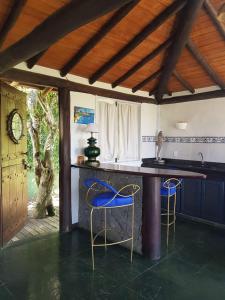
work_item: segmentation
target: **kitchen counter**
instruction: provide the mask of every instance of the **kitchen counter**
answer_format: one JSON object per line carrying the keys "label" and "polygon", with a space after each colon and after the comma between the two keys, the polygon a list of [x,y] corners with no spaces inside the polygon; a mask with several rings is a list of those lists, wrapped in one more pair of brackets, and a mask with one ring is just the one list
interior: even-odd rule
{"label": "kitchen counter", "polygon": [[[161,250],[161,205],[160,190],[161,178],[174,178],[174,177],[190,179],[194,180],[205,179],[207,175],[195,172],[166,169],[131,166],[126,166],[115,164],[101,164],[97,167],[89,167],[83,164],[79,165],[74,163],[71,167],[80,168],[80,182],[84,182],[85,179],[91,177],[96,177],[105,180],[109,180],[113,183],[118,182],[122,186],[129,183],[135,183],[136,180],[141,180],[142,196],[140,194],[139,208],[135,215],[142,215],[141,219],[136,219],[136,227],[139,228],[139,236],[141,235],[141,252],[153,260],[159,259]],[[88,215],[86,207],[84,209],[85,213],[81,217],[86,220],[79,219],[79,223],[84,221],[87,225]],[[80,207],[83,207],[84,196],[83,192],[80,202]],[[118,222],[123,218],[117,216]],[[128,227],[125,223],[123,227]],[[114,240],[115,236],[110,238]],[[133,177],[128,176],[136,176],[136,179]],[[124,178],[126,178],[126,182],[124,182]],[[82,190],[82,186],[80,186],[80,190]],[[138,244],[137,248],[140,247]],[[128,223],[128,219],[126,219]]]}
{"label": "kitchen counter", "polygon": [[201,163],[201,161],[196,161],[172,159],[165,159],[165,164],[158,164],[153,158],[143,159],[142,166],[151,168],[156,167],[160,168],[163,170],[167,169],[197,171],[207,175],[207,180],[197,179],[198,180],[184,179],[182,183],[182,187],[177,196],[177,214],[183,217],[197,221],[206,223],[214,226],[225,227],[225,163],[207,162]]}
{"label": "kitchen counter", "polygon": [[154,159],[156,158],[146,158],[142,160],[142,166],[145,167],[154,168],[180,170],[195,172],[198,172],[206,174],[208,179],[220,177],[221,178],[225,178],[225,163],[211,162],[206,162],[202,163],[201,161],[188,160],[174,159],[162,159],[165,160],[165,164],[160,164]]}

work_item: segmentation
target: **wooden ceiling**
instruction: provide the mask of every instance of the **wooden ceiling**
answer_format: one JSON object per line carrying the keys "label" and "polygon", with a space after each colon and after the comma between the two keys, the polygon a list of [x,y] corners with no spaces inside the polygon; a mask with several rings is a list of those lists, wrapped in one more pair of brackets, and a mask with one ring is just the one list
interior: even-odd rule
{"label": "wooden ceiling", "polygon": [[[139,0],[113,11],[73,31],[62,38],[48,48],[32,61],[36,64],[58,70],[65,74],[68,70],[72,74],[87,78],[93,83],[96,80],[120,86],[136,90],[148,91],[151,95],[156,92],[162,78],[161,74],[165,71],[169,51],[173,42],[174,36],[179,29],[178,22],[182,17],[187,2],[168,0]],[[217,85],[219,89],[225,89],[225,35],[223,25],[218,22],[215,16],[224,3],[224,0],[207,0],[197,12],[197,16],[192,25],[189,37],[190,43],[198,53],[192,53],[188,40],[175,63],[175,67],[169,78],[164,94],[188,90],[193,93],[195,89]],[[1,46],[1,35],[7,20],[19,1],[0,0],[0,43],[2,52],[23,38],[52,14],[70,2],[69,0],[39,0],[37,5],[37,0],[28,0],[23,3],[12,27],[7,33]],[[101,69],[113,59],[143,31],[147,25],[152,23],[177,1],[177,8],[152,30],[141,40],[130,50],[106,68],[101,75]],[[74,56],[73,68],[64,68]],[[155,50],[168,40],[167,44],[154,55]],[[210,13],[214,11],[214,18]],[[94,43],[98,39],[97,45]],[[187,0],[191,2],[196,0]],[[124,78],[120,77],[126,74]],[[106,30],[107,26],[111,27]]]}

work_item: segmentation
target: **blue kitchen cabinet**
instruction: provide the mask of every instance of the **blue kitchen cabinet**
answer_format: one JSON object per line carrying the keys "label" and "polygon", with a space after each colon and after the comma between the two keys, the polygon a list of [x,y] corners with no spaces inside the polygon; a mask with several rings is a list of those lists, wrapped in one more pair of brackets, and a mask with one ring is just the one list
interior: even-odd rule
{"label": "blue kitchen cabinet", "polygon": [[203,193],[201,209],[201,218],[218,223],[225,223],[225,208],[224,201],[225,203],[224,188],[224,181],[206,180],[202,182],[202,187]]}
{"label": "blue kitchen cabinet", "polygon": [[197,179],[184,179],[182,184],[181,197],[181,207],[180,212],[183,214],[201,218],[201,212],[202,192],[202,181]]}

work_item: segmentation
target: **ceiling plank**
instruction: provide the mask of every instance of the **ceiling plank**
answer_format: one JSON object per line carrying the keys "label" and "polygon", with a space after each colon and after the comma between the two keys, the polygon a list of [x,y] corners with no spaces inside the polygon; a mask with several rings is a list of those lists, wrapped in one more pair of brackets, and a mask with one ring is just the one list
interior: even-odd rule
{"label": "ceiling plank", "polygon": [[41,52],[27,60],[26,63],[28,68],[31,69],[34,67],[41,58],[47,51],[48,49],[42,51]]}
{"label": "ceiling plank", "polygon": [[160,45],[149,54],[146,56],[123,75],[114,82],[112,84],[112,88],[114,88],[119,85],[126,80],[136,72],[147,63],[157,56],[160,52],[167,48],[171,43],[172,42],[172,38],[170,38]]}
{"label": "ceiling plank", "polygon": [[179,21],[177,25],[177,28],[173,42],[173,43],[168,52],[168,54],[164,64],[164,69],[160,77],[158,88],[156,95],[157,100],[160,104],[164,93],[166,91],[168,82],[172,73],[185,46],[188,39],[189,34],[191,31],[193,24],[196,19],[198,13],[204,1],[205,0],[189,0],[183,10],[181,15],[179,17]]}
{"label": "ceiling plank", "polygon": [[114,27],[132,10],[137,4],[140,0],[136,0],[127,4],[118,10],[110,19],[107,23],[102,26],[98,32],[84,44],[78,52],[64,65],[60,71],[60,76],[65,76],[69,73],[71,69],[77,65],[82,58],[104,38],[110,30]]}
{"label": "ceiling plank", "polygon": [[168,104],[172,104],[186,102],[201,100],[212,99],[218,98],[225,97],[225,90],[217,90],[213,91],[200,93],[196,93],[192,95],[179,96],[168,98],[164,98],[160,105]]}
{"label": "ceiling plank", "polygon": [[15,81],[19,82],[23,84],[30,85],[45,87],[62,88],[67,88],[72,91],[96,95],[103,97],[111,98],[115,99],[141,103],[151,103],[156,104],[156,102],[153,98],[136,95],[129,94],[112,90],[105,89],[83,84],[78,83],[68,80],[51,76],[35,73],[30,71],[26,71],[17,69],[11,69],[0,75],[0,79],[7,81]]}
{"label": "ceiling plank", "polygon": [[195,94],[195,92],[194,88],[190,85],[188,81],[183,78],[176,70],[174,70],[172,75],[180,82],[182,86],[193,94],[194,92]]}
{"label": "ceiling plank", "polygon": [[225,40],[225,31],[224,27],[220,22],[217,17],[217,13],[215,9],[209,0],[205,0],[204,5],[203,5],[205,10],[213,22],[217,29],[219,33],[220,33],[224,40]]}
{"label": "ceiling plank", "polygon": [[141,43],[153,32],[169,18],[180,10],[185,6],[186,2],[185,0],[176,0],[169,6],[160,14],[156,17],[140,32],[124,47],[115,55],[92,75],[89,80],[89,83],[92,84],[95,82],[114,66],[117,63],[130,53],[133,50]]}
{"label": "ceiling plank", "polygon": [[134,93],[139,90],[151,81],[159,76],[162,70],[160,69],[159,69],[144,80],[138,84],[134,87],[132,88],[132,92]]}
{"label": "ceiling plank", "polygon": [[187,46],[188,50],[189,50],[196,60],[202,67],[210,77],[217,85],[223,89],[224,87],[225,89],[225,83],[216,73],[213,69],[208,63],[206,60],[201,54],[197,48],[191,40],[189,39]]}
{"label": "ceiling plank", "polygon": [[14,25],[19,17],[21,12],[27,1],[28,0],[16,0],[12,1],[14,2],[10,11],[7,17],[5,22],[2,27],[0,31],[0,49],[3,44],[6,38],[8,33]]}
{"label": "ceiling plank", "polygon": [[31,32],[10,47],[0,53],[0,73],[4,72],[19,63],[25,61],[43,51],[69,33],[82,26],[116,9],[118,9],[132,0],[129,0],[90,0],[86,1],[80,0],[73,0],[55,12],[46,19]]}

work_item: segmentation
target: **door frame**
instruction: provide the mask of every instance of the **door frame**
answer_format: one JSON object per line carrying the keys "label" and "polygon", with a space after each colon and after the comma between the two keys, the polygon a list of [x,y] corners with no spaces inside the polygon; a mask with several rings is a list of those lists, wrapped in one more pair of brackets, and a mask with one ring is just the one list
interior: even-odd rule
{"label": "door frame", "polygon": [[[24,81],[22,76],[17,77],[16,79],[12,76],[6,80],[9,81],[16,81],[20,83],[35,87],[51,87],[55,89],[58,93],[59,120],[59,186],[59,228],[61,233],[70,232],[72,229],[72,221],[71,198],[71,151],[70,144],[71,146],[70,127],[70,88],[60,86],[53,84],[51,76],[44,75],[44,80],[39,80],[39,74],[31,73],[35,76],[28,76],[28,80]],[[22,71],[29,74],[32,72]],[[5,79],[0,76],[0,79],[4,80]],[[2,211],[0,211],[0,216],[1,218]],[[45,79],[49,76],[48,80]],[[0,228],[0,229],[2,233],[2,228]]]}

